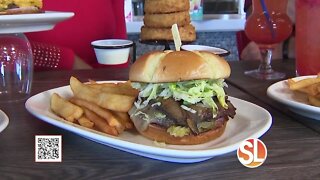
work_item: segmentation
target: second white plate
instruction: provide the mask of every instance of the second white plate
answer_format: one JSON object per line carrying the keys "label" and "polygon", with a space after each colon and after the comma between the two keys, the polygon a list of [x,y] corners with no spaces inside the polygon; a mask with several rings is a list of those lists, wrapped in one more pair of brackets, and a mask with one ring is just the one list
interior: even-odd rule
{"label": "second white plate", "polygon": [[[316,107],[311,105],[309,105],[307,97],[307,95],[299,92],[297,92],[290,90],[287,84],[287,80],[283,80],[276,83],[270,86],[267,90],[267,92],[268,96],[275,100],[288,106],[288,108],[294,112],[299,114],[316,120],[320,120],[320,107]],[[312,77],[316,77],[314,76],[300,76],[302,77],[297,77],[293,79],[295,80],[299,80]]]}
{"label": "second white plate", "polygon": [[7,115],[1,110],[0,111],[0,132],[1,132],[7,127],[9,123],[9,119]]}
{"label": "second white plate", "polygon": [[85,128],[76,124],[73,124],[62,119],[57,116],[50,111],[49,103],[51,94],[55,92],[56,93],[63,97],[71,97],[72,93],[69,86],[66,86],[58,88],[52,89],[38,94],[29,98],[25,105],[28,111],[39,119],[58,127],[62,128],[99,143],[118,149],[131,153],[154,159],[172,162],[187,163],[200,162],[214,157],[220,155],[231,152],[236,150],[242,141],[248,138],[257,138],[263,135],[270,127],[272,123],[272,118],[268,111],[256,105],[246,101],[231,97],[228,97],[237,109],[237,113],[234,119],[230,119],[222,136],[214,140],[204,144],[198,145],[167,145],[163,146],[158,144],[151,140],[147,139],[135,132],[124,132],[118,137],[112,136]]}
{"label": "second white plate", "polygon": [[5,15],[1,15],[0,18],[0,34],[13,33],[17,33],[32,32],[48,30],[53,29],[54,27],[57,23],[72,17],[74,16],[74,12],[64,12],[46,11],[45,13],[31,14],[27,14]]}

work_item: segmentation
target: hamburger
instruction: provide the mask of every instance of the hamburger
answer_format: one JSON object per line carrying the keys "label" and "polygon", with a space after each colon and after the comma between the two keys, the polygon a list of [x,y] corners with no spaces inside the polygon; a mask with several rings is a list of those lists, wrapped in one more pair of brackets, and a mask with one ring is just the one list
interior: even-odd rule
{"label": "hamburger", "polygon": [[218,137],[223,134],[229,118],[235,116],[235,108],[228,99],[223,88],[226,86],[224,79],[230,76],[230,66],[223,58],[209,52],[199,51],[153,51],[142,56],[130,67],[129,78],[133,87],[139,90],[139,94],[133,106],[129,112],[130,117],[139,133],[152,140],[168,144],[185,145],[189,145],[205,143]]}
{"label": "hamburger", "polygon": [[42,0],[0,0],[0,15],[22,14],[24,14],[42,13],[43,11],[42,12],[42,7],[43,5]]}

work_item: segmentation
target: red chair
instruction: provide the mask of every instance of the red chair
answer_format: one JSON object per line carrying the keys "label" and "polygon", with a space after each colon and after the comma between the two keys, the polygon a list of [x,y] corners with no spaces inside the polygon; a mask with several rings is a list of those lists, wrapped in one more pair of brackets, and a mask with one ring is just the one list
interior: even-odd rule
{"label": "red chair", "polygon": [[[240,61],[241,59],[241,54],[243,50],[251,41],[246,35],[244,31],[238,31],[236,34],[237,44],[239,59]],[[252,5],[252,0],[245,0],[244,9],[244,11],[248,14],[252,12],[249,12],[249,10]]]}
{"label": "red chair", "polygon": [[236,33],[237,45],[238,52],[239,58],[240,61],[241,59],[241,54],[244,49],[251,41],[246,35],[244,31],[239,31]]}
{"label": "red chair", "polygon": [[34,67],[36,71],[40,71],[55,70],[53,69],[60,70],[69,70],[73,68],[74,58],[75,60],[75,55],[73,51],[69,48],[66,48],[61,46],[57,46],[49,44],[34,42],[32,42],[31,45],[33,53],[34,61]]}
{"label": "red chair", "polygon": [[[52,30],[40,32],[28,33],[26,34],[32,45],[34,54],[35,64],[35,70],[64,69],[71,69],[73,64],[75,55],[81,58],[85,62],[94,68],[100,68],[106,66],[98,64],[91,43],[92,41],[100,39],[109,39],[116,38],[125,39],[127,38],[124,14],[124,0],[90,0],[92,1],[78,0],[44,0],[44,10],[51,11],[73,12],[76,14],[73,18],[57,24],[55,28]],[[60,58],[54,62],[55,58],[51,58],[44,60],[43,58],[51,53],[60,53],[54,56]],[[117,65],[120,67],[127,67],[128,63],[121,65]],[[43,65],[47,63],[56,65]]]}

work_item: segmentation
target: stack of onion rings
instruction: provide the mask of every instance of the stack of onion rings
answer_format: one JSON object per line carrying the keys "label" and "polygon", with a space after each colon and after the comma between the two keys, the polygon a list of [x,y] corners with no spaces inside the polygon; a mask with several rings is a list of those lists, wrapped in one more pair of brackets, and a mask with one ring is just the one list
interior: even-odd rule
{"label": "stack of onion rings", "polygon": [[171,33],[171,28],[173,24],[177,24],[179,31],[181,40],[188,42],[196,40],[196,35],[194,26],[189,23],[191,23],[189,14],[190,4],[189,0],[145,0],[145,4],[144,11],[145,12],[144,19],[144,25],[141,29],[141,37],[140,35],[142,41],[155,40],[164,40],[168,41],[173,40],[172,31]]}

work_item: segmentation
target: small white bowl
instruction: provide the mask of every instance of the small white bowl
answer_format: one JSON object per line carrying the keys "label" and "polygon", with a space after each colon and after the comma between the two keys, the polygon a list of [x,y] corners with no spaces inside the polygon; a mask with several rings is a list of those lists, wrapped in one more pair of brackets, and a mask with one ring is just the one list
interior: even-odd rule
{"label": "small white bowl", "polygon": [[230,54],[230,52],[228,50],[221,48],[209,46],[201,45],[182,45],[181,48],[182,50],[191,51],[206,51],[211,52],[217,55],[222,56],[226,56]]}
{"label": "small white bowl", "polygon": [[94,49],[97,59],[99,64],[103,64],[112,65],[123,64],[127,62],[129,58],[130,50],[130,48],[134,45],[133,41],[129,40],[121,39],[108,39],[104,40],[100,40],[94,41],[91,44]]}

